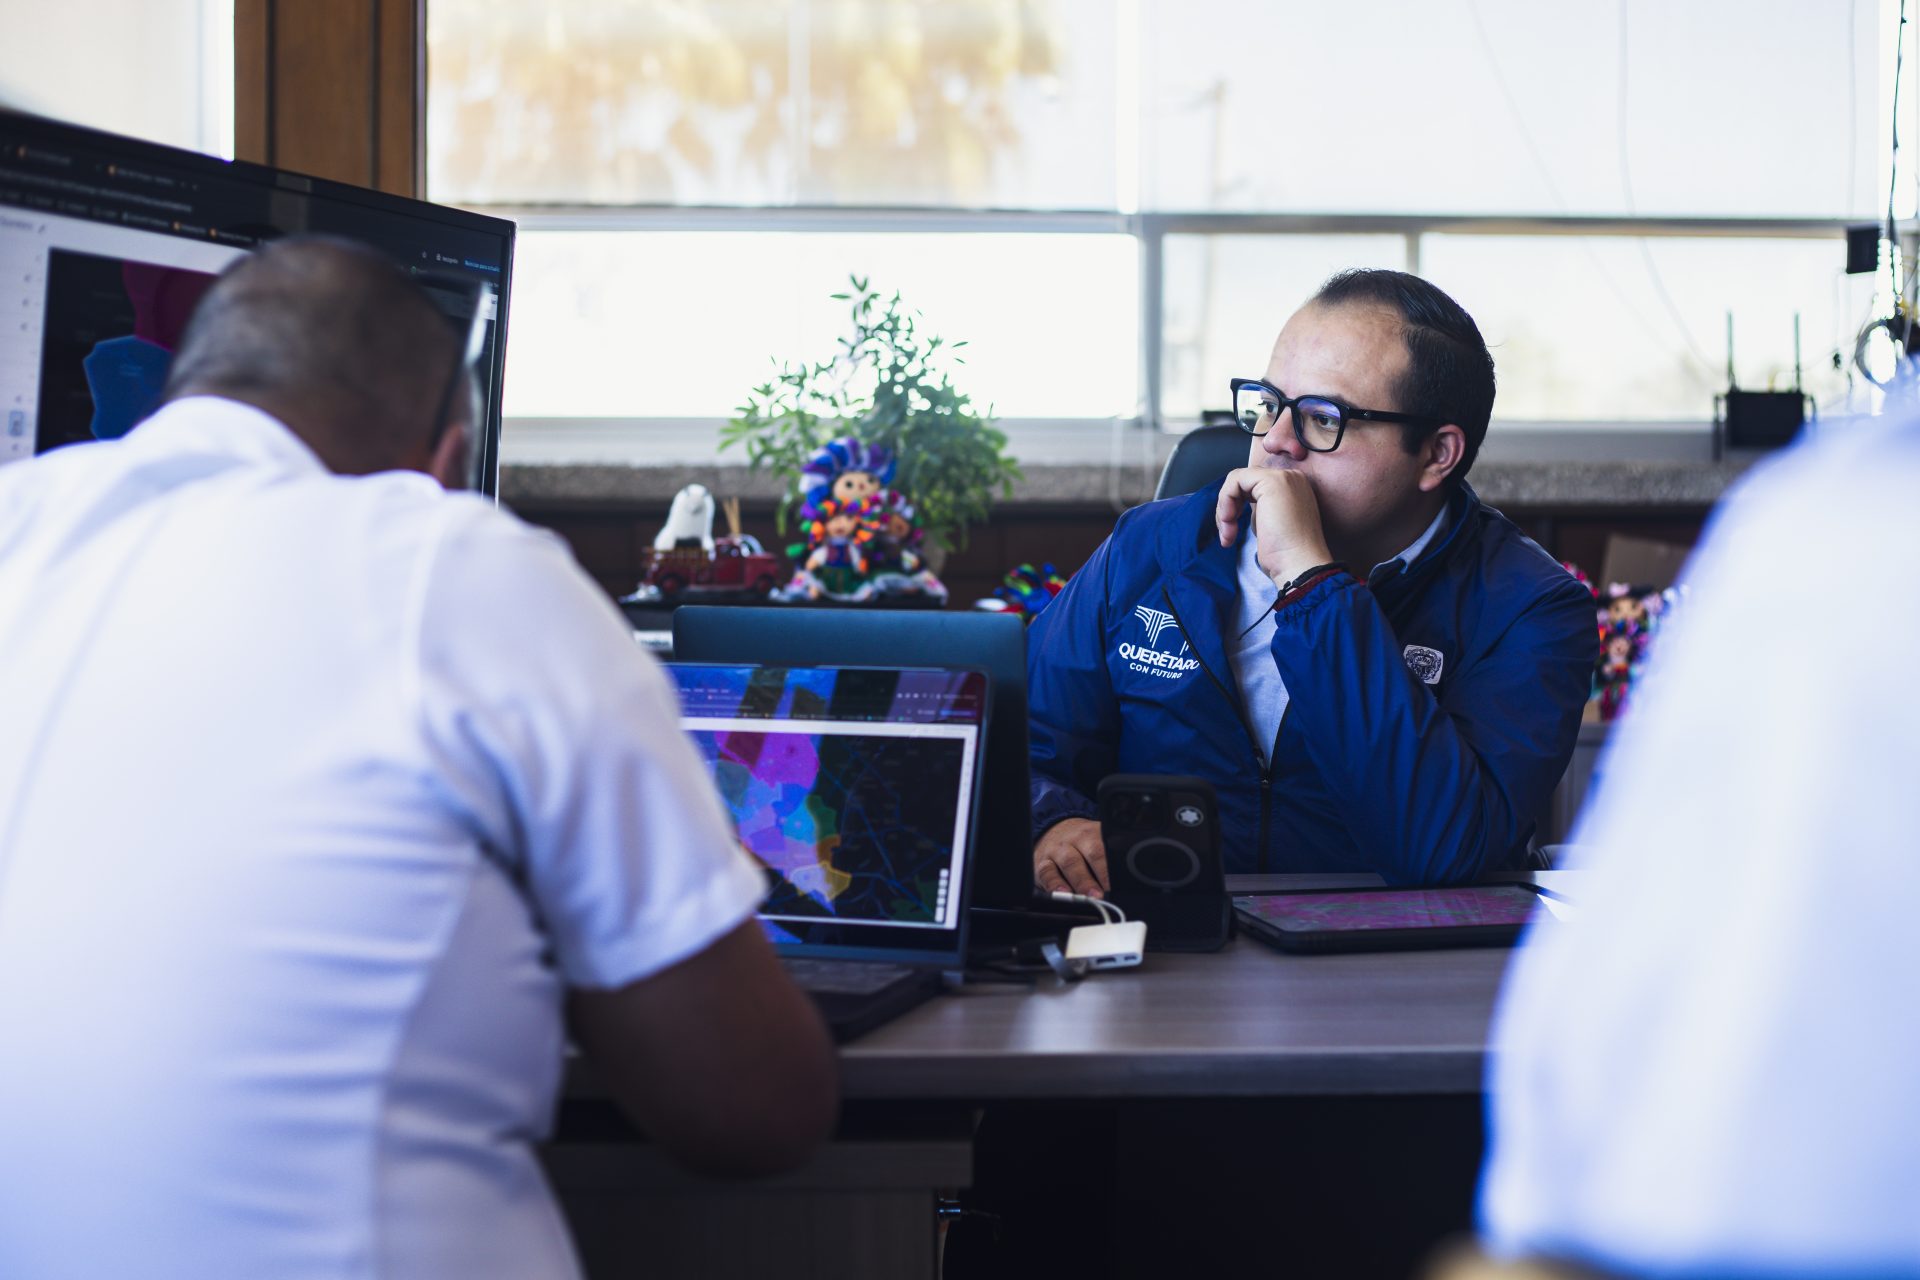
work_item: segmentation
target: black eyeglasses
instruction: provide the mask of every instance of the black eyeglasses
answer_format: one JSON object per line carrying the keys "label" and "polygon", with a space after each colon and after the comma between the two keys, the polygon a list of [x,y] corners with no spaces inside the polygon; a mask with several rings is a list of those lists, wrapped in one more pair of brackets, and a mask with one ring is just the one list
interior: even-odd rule
{"label": "black eyeglasses", "polygon": [[1331,397],[1316,395],[1289,397],[1262,379],[1234,378],[1231,382],[1235,422],[1251,436],[1264,436],[1278,420],[1279,414],[1290,409],[1294,435],[1308,451],[1330,452],[1338,448],[1349,420],[1402,422],[1432,428],[1442,426],[1445,420],[1431,416],[1355,408]]}

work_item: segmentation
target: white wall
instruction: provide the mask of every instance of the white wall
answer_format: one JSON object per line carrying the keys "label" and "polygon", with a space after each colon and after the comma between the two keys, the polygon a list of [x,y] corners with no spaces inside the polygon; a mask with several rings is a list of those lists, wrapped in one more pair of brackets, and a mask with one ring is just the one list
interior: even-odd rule
{"label": "white wall", "polygon": [[0,104],[89,126],[228,157],[233,152],[233,0],[0,0]]}

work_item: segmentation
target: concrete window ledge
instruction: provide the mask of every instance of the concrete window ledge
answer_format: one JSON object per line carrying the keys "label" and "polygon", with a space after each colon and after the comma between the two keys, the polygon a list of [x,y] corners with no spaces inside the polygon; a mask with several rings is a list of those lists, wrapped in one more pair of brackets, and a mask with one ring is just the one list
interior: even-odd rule
{"label": "concrete window ledge", "polygon": [[[1701,423],[1592,424],[1496,424],[1471,475],[1477,492],[1494,506],[1606,509],[1703,509],[1712,505],[1751,461],[1712,461],[1709,428]],[[687,483],[704,483],[718,495],[756,502],[774,500],[781,488],[771,476],[751,474],[739,449],[720,452],[714,423],[687,421],[653,423],[600,419],[546,420],[509,420],[503,439],[501,497],[509,506],[663,505]],[[1167,455],[1179,437],[1124,423],[1002,423],[1025,475],[1006,505],[1105,507],[1121,510],[1148,499]]]}
{"label": "concrete window ledge", "polygon": [[[1470,479],[1483,499],[1496,507],[1606,508],[1704,508],[1713,505],[1748,463],[1574,462],[1501,463],[1489,460],[1476,464]],[[771,476],[750,474],[744,464],[509,463],[502,468],[500,495],[508,506],[595,505],[665,505],[685,484],[700,482],[722,497],[772,501],[781,487]],[[1023,463],[1025,479],[1001,505],[1131,506],[1149,499],[1159,468]]]}

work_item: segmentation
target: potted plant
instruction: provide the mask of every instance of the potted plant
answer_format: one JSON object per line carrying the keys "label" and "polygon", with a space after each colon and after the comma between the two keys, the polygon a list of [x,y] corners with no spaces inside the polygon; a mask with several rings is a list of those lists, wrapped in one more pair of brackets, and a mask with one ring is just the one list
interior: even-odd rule
{"label": "potted plant", "polygon": [[782,535],[803,499],[798,480],[809,459],[831,439],[848,436],[889,451],[897,464],[892,484],[913,499],[929,543],[944,549],[965,546],[968,526],[987,517],[996,492],[1005,497],[1022,473],[1005,451],[1007,437],[954,386],[943,366],[946,355],[965,345],[922,332],[919,314],[906,309],[898,292],[885,297],[864,278],[852,276],[852,292],[832,295],[850,304],[852,330],[832,357],[817,363],[782,363],[776,376],[752,390],[734,418],[721,430],[721,448],[744,444],[752,470],[770,470],[788,483],[775,517]]}

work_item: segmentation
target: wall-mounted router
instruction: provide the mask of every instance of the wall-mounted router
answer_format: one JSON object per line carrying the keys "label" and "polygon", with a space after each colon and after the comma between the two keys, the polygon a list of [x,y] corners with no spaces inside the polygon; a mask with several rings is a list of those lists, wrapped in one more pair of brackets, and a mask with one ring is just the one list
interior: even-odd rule
{"label": "wall-mounted router", "polygon": [[1718,460],[1786,446],[1798,435],[1807,419],[1807,398],[1801,387],[1800,318],[1797,312],[1793,320],[1794,384],[1792,391],[1749,391],[1738,388],[1734,357],[1733,320],[1730,312],[1727,318],[1727,362],[1728,390],[1716,398],[1713,428],[1713,457]]}

